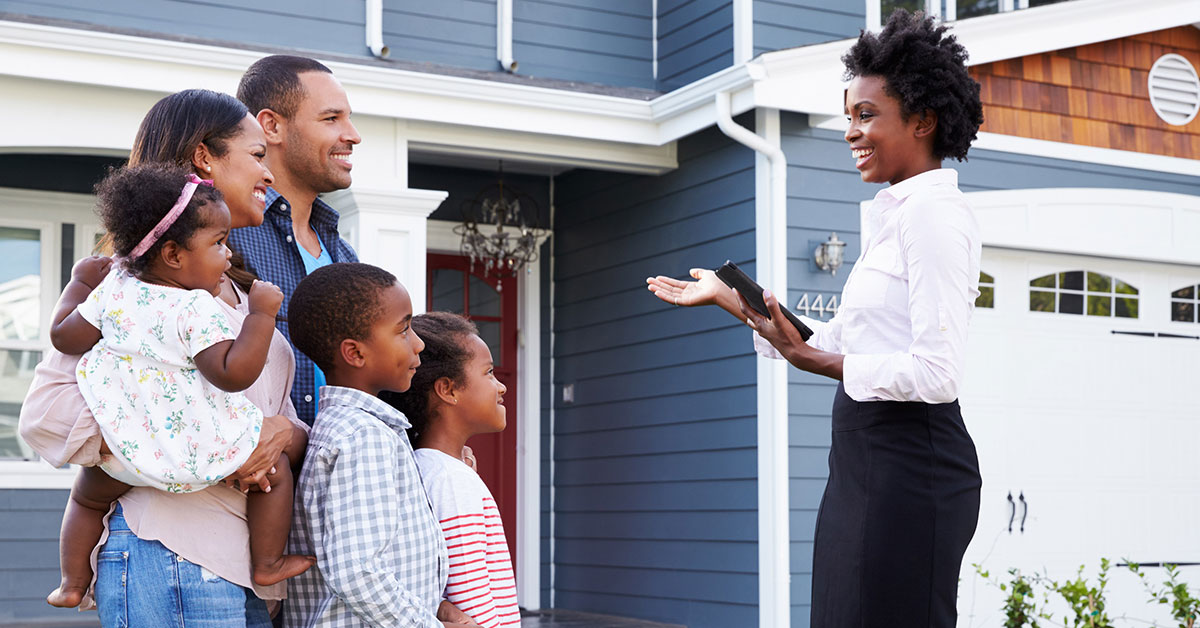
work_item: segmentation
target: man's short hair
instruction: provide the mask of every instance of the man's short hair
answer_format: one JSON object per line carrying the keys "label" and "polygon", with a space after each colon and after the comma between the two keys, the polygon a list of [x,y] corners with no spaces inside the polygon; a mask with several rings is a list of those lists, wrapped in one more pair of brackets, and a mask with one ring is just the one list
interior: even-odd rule
{"label": "man's short hair", "polygon": [[239,84],[237,96],[247,107],[251,114],[255,116],[264,109],[269,109],[286,118],[291,118],[296,112],[304,96],[304,88],[300,80],[300,74],[307,72],[322,72],[332,74],[331,70],[321,63],[311,58],[287,55],[272,55],[258,60],[247,69]]}
{"label": "man's short hair", "polygon": [[335,366],[342,341],[347,339],[364,340],[370,335],[372,327],[383,314],[382,293],[398,283],[396,277],[386,270],[368,264],[355,263],[335,263],[317,269],[300,281],[290,299],[287,312],[289,335],[294,346],[312,360],[319,367],[328,373]]}

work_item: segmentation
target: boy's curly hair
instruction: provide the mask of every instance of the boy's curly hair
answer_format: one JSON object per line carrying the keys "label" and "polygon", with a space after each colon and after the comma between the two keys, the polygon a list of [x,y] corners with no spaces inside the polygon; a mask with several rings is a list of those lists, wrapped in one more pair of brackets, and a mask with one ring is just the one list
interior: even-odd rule
{"label": "boy's curly hair", "polygon": [[381,295],[385,290],[397,284],[397,278],[386,270],[369,264],[353,262],[332,264],[316,269],[299,282],[287,305],[288,332],[293,345],[324,371],[328,372],[334,369],[340,346],[344,339],[363,340],[370,336],[372,327],[383,314]]}
{"label": "boy's curly hair", "polygon": [[174,241],[185,248],[196,231],[208,225],[209,213],[204,208],[211,203],[224,202],[221,193],[211,186],[198,185],[190,202],[172,225],[144,254],[134,259],[128,259],[129,254],[169,211],[179,198],[190,171],[175,164],[150,163],[124,167],[114,170],[96,186],[97,212],[104,230],[111,236],[114,255],[126,258],[125,265],[134,275],[140,275],[157,256],[165,242]]}
{"label": "boy's curly hair", "polygon": [[444,377],[454,382],[463,382],[465,375],[465,367],[471,356],[465,339],[479,333],[475,324],[461,315],[447,312],[430,312],[413,317],[412,329],[426,344],[420,355],[421,364],[417,369],[409,389],[403,393],[382,392],[380,398],[405,414],[411,424],[408,431],[411,442],[417,443],[430,422],[429,401],[434,392],[434,383]]}
{"label": "boy's curly hair", "polygon": [[846,69],[844,79],[865,76],[878,76],[885,80],[887,91],[899,100],[904,117],[930,110],[937,114],[937,126],[933,146],[934,156],[939,159],[953,158],[963,162],[984,118],[978,83],[969,76],[965,64],[969,54],[953,35],[946,35],[947,28],[922,12],[912,13],[898,8],[890,16],[879,35],[864,31],[854,45],[842,58]]}

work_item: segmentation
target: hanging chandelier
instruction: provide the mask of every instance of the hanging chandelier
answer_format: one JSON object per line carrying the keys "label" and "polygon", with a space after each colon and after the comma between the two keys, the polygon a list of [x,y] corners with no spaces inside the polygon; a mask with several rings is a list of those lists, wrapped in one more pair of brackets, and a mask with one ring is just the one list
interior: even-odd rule
{"label": "hanging chandelier", "polygon": [[[463,222],[454,228],[454,233],[462,237],[461,254],[469,259],[473,271],[477,261],[483,265],[485,276],[507,277],[516,275],[526,264],[538,260],[539,237],[544,232],[535,225],[539,207],[533,198],[504,184],[502,161],[497,182],[485,188],[474,198],[462,204]],[[527,221],[526,214],[534,216],[534,221]]]}

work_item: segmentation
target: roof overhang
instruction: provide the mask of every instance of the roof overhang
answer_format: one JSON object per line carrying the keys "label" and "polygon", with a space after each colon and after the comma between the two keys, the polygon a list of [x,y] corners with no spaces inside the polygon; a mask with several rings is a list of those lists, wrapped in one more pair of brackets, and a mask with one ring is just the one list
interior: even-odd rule
{"label": "roof overhang", "polygon": [[[820,121],[842,116],[842,56],[855,40],[849,39],[767,53],[650,100],[344,62],[327,62],[348,90],[357,114],[404,120],[413,126],[474,128],[604,144],[621,144],[650,150],[715,124],[715,94],[730,92],[734,115],[759,107],[812,114]],[[264,52],[14,21],[0,21],[0,75],[164,94],[198,86],[233,93],[244,70]],[[1048,6],[959,21],[952,30],[971,52],[970,64],[980,64],[1098,42],[1200,22],[1200,2],[1193,0],[1075,0]],[[649,170],[675,158],[648,152]]]}

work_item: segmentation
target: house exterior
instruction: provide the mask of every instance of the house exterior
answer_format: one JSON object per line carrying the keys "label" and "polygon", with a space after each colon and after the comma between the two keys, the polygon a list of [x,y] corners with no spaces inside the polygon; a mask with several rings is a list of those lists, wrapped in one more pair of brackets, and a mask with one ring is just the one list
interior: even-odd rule
{"label": "house exterior", "polygon": [[[49,608],[42,598],[57,583],[57,530],[74,471],[39,463],[16,436],[16,416],[35,364],[49,344],[45,321],[75,259],[89,253],[98,231],[89,191],[107,166],[121,164],[144,112],[165,94],[196,86],[234,93],[243,69],[266,53],[297,53],[322,59],[346,87],[363,143],[354,150],[354,186],[328,197],[362,259],[389,269],[407,286],[417,307],[465,311],[479,322],[510,391],[509,429],[481,447],[483,470],[505,514],[523,609],[567,608],[703,627],[808,626],[812,531],[825,481],[833,382],[754,356],[748,330],[720,312],[669,308],[645,291],[644,277],[734,261],[766,286],[785,287],[793,310],[828,320],[861,244],[860,209],[879,189],[861,182],[843,141],[841,57],[861,28],[873,28],[896,2],[875,0],[445,0],[198,2],[163,0],[46,3],[0,0],[0,289],[0,555],[0,625],[95,623],[95,616]],[[962,625],[998,617],[1000,593],[975,577],[971,562],[1063,574],[1101,557],[1174,562],[1200,561],[1200,542],[1189,526],[1200,510],[1200,479],[1188,456],[1200,430],[1191,380],[1200,333],[1200,122],[1194,119],[1200,51],[1200,5],[1192,0],[1073,0],[1041,7],[1036,0],[954,4],[935,5],[970,51],[988,119],[959,176],[982,223],[985,296],[976,311],[962,404],[979,449],[985,484],[980,524],[959,588]],[[461,206],[497,180],[502,161],[504,183],[528,194],[543,235],[539,259],[512,278],[487,277],[460,257]],[[845,265],[833,275],[816,267],[811,252],[833,232],[848,243]],[[1143,607],[1140,585],[1113,576],[1113,601]]]}

